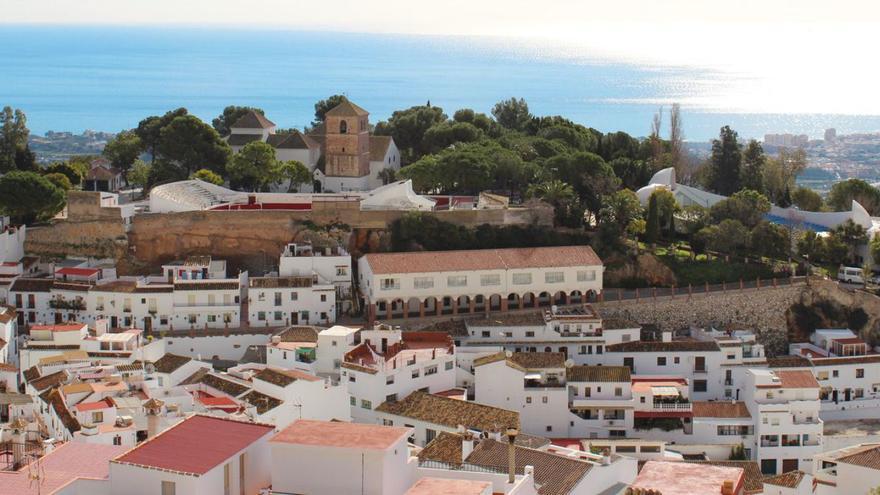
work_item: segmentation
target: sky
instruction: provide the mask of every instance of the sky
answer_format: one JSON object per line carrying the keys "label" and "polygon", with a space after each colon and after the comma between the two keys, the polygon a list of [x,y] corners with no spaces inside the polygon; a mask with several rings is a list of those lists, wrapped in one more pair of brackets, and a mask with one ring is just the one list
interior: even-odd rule
{"label": "sky", "polygon": [[[553,49],[553,56],[576,57],[586,49],[593,57],[643,64],[694,66],[732,72],[739,81],[729,106],[745,112],[793,112],[809,100],[815,113],[880,114],[880,99],[874,98],[874,85],[880,77],[880,69],[873,59],[880,19],[880,2],[873,0],[503,0],[334,0],[327,2],[289,0],[0,0],[0,23],[95,24],[184,24],[194,26],[228,25],[252,28],[437,35],[456,35],[518,38],[524,49],[537,51]],[[699,96],[682,104],[700,105]],[[743,93],[755,96],[743,102]]]}

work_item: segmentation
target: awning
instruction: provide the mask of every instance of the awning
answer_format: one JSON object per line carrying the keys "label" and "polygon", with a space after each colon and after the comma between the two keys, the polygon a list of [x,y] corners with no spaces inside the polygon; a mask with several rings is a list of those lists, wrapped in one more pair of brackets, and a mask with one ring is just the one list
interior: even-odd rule
{"label": "awning", "polygon": [[654,386],[656,387],[651,387],[652,395],[657,396],[676,396],[680,395],[678,389],[674,387],[668,386]]}
{"label": "awning", "polygon": [[535,373],[533,374],[526,374],[524,377],[524,379],[529,380],[540,380],[541,378],[541,374],[539,373]]}

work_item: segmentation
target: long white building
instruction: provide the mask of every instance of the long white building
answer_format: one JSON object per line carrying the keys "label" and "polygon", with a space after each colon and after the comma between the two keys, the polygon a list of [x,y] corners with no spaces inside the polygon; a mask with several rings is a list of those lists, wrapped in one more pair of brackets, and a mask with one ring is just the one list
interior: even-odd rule
{"label": "long white building", "polygon": [[359,259],[358,284],[364,307],[368,308],[370,320],[385,318],[498,311],[546,305],[584,302],[602,291],[603,264],[589,245],[552,247],[393,253],[369,253]]}

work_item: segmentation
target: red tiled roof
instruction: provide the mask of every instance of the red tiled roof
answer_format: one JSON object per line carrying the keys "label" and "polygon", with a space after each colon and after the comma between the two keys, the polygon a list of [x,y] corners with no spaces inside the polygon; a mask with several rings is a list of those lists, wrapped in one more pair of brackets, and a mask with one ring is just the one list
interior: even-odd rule
{"label": "red tiled roof", "polygon": [[274,430],[274,426],[269,425],[243,422],[201,415],[196,415],[190,417],[129,451],[111,462],[126,463],[145,467],[194,474],[204,474]]}
{"label": "red tiled roof", "polygon": [[813,374],[807,370],[779,370],[775,372],[780,380],[782,388],[819,388],[819,384]]}
{"label": "red tiled roof", "polygon": [[108,397],[96,402],[80,403],[74,406],[76,410],[81,412],[88,411],[104,409],[114,407],[114,405],[111,398]]}
{"label": "red tiled roof", "polygon": [[[67,442],[40,459],[40,470],[44,475],[40,481],[40,492],[45,493],[57,493],[61,488],[79,478],[106,480],[109,475],[110,460],[126,451],[128,447],[79,442]],[[17,495],[29,493],[36,493],[34,482],[30,477],[31,470],[26,467],[14,472],[3,472],[0,476],[0,495]]]}
{"label": "red tiled roof", "polygon": [[778,486],[789,488],[797,488],[806,474],[801,471],[797,470],[795,471],[786,472],[772,477],[765,478],[763,483]]}
{"label": "red tiled roof", "polygon": [[33,325],[30,327],[31,331],[37,330],[38,331],[43,330],[47,330],[53,332],[60,332],[79,331],[83,329],[86,325],[77,323],[69,323],[67,324],[36,325]]}
{"label": "red tiled roof", "polygon": [[718,401],[694,401],[692,404],[693,413],[694,417],[715,418],[752,418],[744,402]]}
{"label": "red tiled roof", "polygon": [[229,128],[243,128],[264,129],[276,126],[276,125],[260,113],[252,110],[249,110],[233,123]]}
{"label": "red tiled roof", "polygon": [[59,275],[86,276],[87,277],[98,274],[100,271],[100,269],[94,268],[85,268],[67,267],[56,269],[55,274]]}
{"label": "red tiled roof", "polygon": [[632,488],[651,489],[656,490],[664,495],[720,494],[724,481],[734,481],[734,493],[740,493],[744,483],[744,469],[737,467],[729,467],[681,462],[647,461],[632,484]]}
{"label": "red tiled roof", "polygon": [[582,266],[597,266],[603,263],[590,246],[556,246],[550,247],[441,251],[408,252],[396,253],[369,253],[364,256],[374,274],[403,273],[424,273],[431,272],[539,268]]}
{"label": "red tiled roof", "polygon": [[854,344],[866,344],[865,341],[860,338],[856,337],[849,338],[841,338],[833,339],[833,341],[843,345]]}
{"label": "red tiled roof", "polygon": [[868,445],[860,449],[856,449],[854,453],[838,458],[836,461],[860,466],[876,470],[880,470],[880,446],[874,445]]}
{"label": "red tiled roof", "polygon": [[385,450],[410,434],[410,428],[339,422],[332,422],[312,420],[297,420],[272,438],[270,442],[315,446],[377,450]]}

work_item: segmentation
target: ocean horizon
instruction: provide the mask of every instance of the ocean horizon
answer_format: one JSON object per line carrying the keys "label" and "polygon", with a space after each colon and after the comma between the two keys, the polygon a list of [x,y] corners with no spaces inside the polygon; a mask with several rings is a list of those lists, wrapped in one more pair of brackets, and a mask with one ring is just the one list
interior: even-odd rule
{"label": "ocean horizon", "polygon": [[228,105],[259,106],[281,128],[301,128],[312,121],[315,101],[340,92],[371,112],[371,122],[387,119],[393,111],[430,102],[450,115],[460,107],[488,113],[496,101],[512,97],[524,97],[535,115],[560,115],[604,132],[624,131],[638,137],[649,134],[652,116],[662,105],[667,111],[673,102],[681,102],[686,140],[703,142],[717,136],[720,126],[730,125],[744,138],[761,138],[766,133],[797,133],[820,139],[825,128],[835,127],[839,134],[880,131],[880,115],[810,114],[807,101],[803,113],[765,113],[732,109],[726,97],[736,90],[738,76],[707,68],[641,64],[607,59],[585,49],[579,51],[526,40],[509,41],[487,38],[313,32],[270,29],[167,27],[140,27],[0,25],[0,46],[11,47],[0,54],[0,105],[23,109],[32,133],[93,130],[114,132],[136,126],[141,119],[182,106],[208,123]]}

